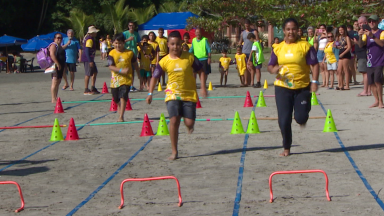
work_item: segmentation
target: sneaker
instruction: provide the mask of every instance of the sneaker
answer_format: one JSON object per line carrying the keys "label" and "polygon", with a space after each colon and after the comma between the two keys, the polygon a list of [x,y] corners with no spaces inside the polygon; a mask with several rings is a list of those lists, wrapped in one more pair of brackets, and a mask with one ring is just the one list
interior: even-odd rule
{"label": "sneaker", "polygon": [[91,93],[96,94],[100,94],[100,92],[94,87],[93,86]]}
{"label": "sneaker", "polygon": [[85,89],[84,94],[85,95],[93,95],[93,94],[89,89]]}
{"label": "sneaker", "polygon": [[261,83],[259,82],[258,81],[256,85],[254,85],[254,88],[261,88]]}
{"label": "sneaker", "polygon": [[130,91],[137,92],[135,91],[139,91],[133,86],[132,85]]}

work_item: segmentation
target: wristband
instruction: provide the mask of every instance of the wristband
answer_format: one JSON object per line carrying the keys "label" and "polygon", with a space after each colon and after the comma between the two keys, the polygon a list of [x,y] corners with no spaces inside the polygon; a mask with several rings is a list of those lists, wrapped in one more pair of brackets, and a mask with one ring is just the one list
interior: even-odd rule
{"label": "wristband", "polygon": [[314,83],[318,85],[320,84],[319,81],[316,80],[312,80],[311,83]]}
{"label": "wristband", "polygon": [[122,72],[122,68],[121,67],[118,73],[121,73]]}
{"label": "wristband", "polygon": [[148,96],[152,96],[152,93],[148,93]]}

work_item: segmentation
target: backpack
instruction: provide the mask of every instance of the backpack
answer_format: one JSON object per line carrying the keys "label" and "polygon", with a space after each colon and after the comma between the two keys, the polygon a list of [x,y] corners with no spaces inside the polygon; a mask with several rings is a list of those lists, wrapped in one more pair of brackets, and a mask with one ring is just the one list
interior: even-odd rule
{"label": "backpack", "polygon": [[49,67],[54,63],[50,56],[49,49],[50,45],[55,44],[56,48],[59,46],[55,43],[52,43],[47,46],[48,47],[42,48],[41,48],[39,52],[38,52],[36,56],[37,60],[37,62],[39,65],[41,69],[45,69]]}

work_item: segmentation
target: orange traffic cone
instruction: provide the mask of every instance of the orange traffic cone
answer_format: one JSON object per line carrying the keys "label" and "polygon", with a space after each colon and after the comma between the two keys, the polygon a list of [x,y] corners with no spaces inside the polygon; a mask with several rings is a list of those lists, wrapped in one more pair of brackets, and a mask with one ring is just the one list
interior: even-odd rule
{"label": "orange traffic cone", "polygon": [[55,114],[58,113],[64,113],[63,107],[61,101],[60,97],[58,97],[54,112]]}
{"label": "orange traffic cone", "polygon": [[117,111],[117,107],[118,107],[116,103],[114,101],[112,97],[110,108],[109,112],[110,111]]}
{"label": "orange traffic cone", "polygon": [[131,103],[130,104],[130,99],[128,99],[126,103],[126,106],[125,111],[129,111],[132,110]]}
{"label": "orange traffic cone", "polygon": [[197,99],[196,108],[202,108],[199,98],[198,96]]}
{"label": "orange traffic cone", "polygon": [[104,82],[102,90],[102,94],[104,94],[109,93],[108,88],[106,82]]}
{"label": "orange traffic cone", "polygon": [[243,107],[253,107],[253,104],[249,91],[247,91],[245,102]]}
{"label": "orange traffic cone", "polygon": [[79,140],[79,138],[76,127],[75,128],[75,123],[73,118],[71,118],[70,121],[68,128],[67,134],[65,140],[68,141],[75,140]]}
{"label": "orange traffic cone", "polygon": [[144,118],[141,134],[140,136],[142,137],[143,136],[154,136],[154,135],[149,119],[147,113],[146,115],[145,113]]}

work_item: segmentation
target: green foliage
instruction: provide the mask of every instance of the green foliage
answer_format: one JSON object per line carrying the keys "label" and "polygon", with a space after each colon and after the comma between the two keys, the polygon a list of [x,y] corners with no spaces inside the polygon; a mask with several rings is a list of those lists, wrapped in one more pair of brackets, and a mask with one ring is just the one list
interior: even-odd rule
{"label": "green foliage", "polygon": [[154,4],[144,8],[135,8],[130,10],[129,16],[131,20],[129,21],[133,21],[135,22],[139,25],[144,23],[151,19],[157,12]]}
{"label": "green foliage", "polygon": [[107,5],[103,7],[103,12],[105,16],[105,20],[113,24],[113,28],[114,34],[118,33],[119,32],[123,32],[124,28],[126,28],[128,21],[130,10],[128,5],[124,7],[125,3],[125,0],[118,0],[115,5]]}
{"label": "green foliage", "polygon": [[158,10],[159,13],[163,13],[178,12],[183,12],[188,10],[188,2],[186,1],[182,1],[179,3],[177,3],[173,1],[169,1],[167,2],[163,2],[165,3],[161,4]]}
{"label": "green foliage", "polygon": [[81,40],[82,40],[87,32],[87,28],[88,26],[93,24],[94,22],[94,17],[91,15],[87,15],[82,11],[79,9],[75,8],[70,11],[70,15],[66,19],[68,23],[72,28],[75,32],[75,35]]}

